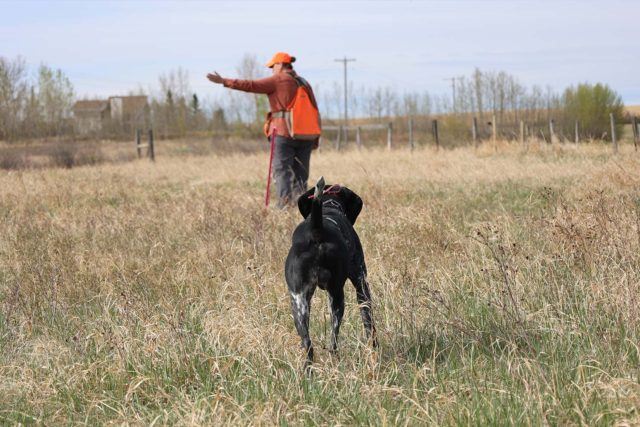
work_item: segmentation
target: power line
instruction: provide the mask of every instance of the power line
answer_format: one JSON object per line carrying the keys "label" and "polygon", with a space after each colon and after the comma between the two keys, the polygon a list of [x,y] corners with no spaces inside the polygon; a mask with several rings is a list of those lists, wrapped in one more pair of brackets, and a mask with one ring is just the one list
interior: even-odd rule
{"label": "power line", "polygon": [[347,63],[357,61],[353,58],[349,58],[345,57],[341,59],[335,59],[334,62],[342,62],[344,67],[344,113],[345,129],[348,125],[348,104],[347,81],[348,83],[347,76]]}

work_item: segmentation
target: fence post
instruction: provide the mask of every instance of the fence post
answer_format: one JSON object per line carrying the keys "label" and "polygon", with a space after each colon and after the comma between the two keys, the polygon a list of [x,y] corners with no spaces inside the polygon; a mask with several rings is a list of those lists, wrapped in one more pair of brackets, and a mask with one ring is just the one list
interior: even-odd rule
{"label": "fence post", "polygon": [[525,130],[524,121],[522,120],[520,120],[520,141],[523,145],[525,143],[525,139],[524,130]]}
{"label": "fence post", "polygon": [[554,142],[555,133],[554,132],[554,121],[555,120],[551,119],[549,121],[549,125],[550,139],[549,137],[550,143],[552,143]]}
{"label": "fence post", "polygon": [[360,149],[362,148],[361,135],[361,129],[359,125],[356,129],[356,144],[358,149]]}
{"label": "fence post", "polygon": [[542,129],[540,129],[540,133],[545,143],[549,143],[546,138]]}
{"label": "fence post", "polygon": [[475,149],[476,147],[477,149],[478,141],[478,137],[477,118],[475,117],[473,117],[472,122],[472,137]]}
{"label": "fence post", "polygon": [[432,120],[432,131],[434,140],[436,144],[436,147],[438,150],[440,146],[439,141],[438,127],[438,123],[436,119]]}
{"label": "fence post", "polygon": [[412,151],[414,149],[413,132],[413,119],[410,115],[408,122],[409,143],[409,147]]}
{"label": "fence post", "polygon": [[579,142],[579,125],[578,121],[575,121],[575,143],[578,144]]}
{"label": "fence post", "polygon": [[387,149],[390,150],[391,150],[392,144],[392,132],[393,126],[392,122],[390,122],[388,123],[387,134]]}
{"label": "fence post", "polygon": [[151,160],[151,161],[155,162],[154,142],[153,131],[152,129],[149,129],[148,133],[149,141],[149,146],[148,148],[149,152],[149,156]]}
{"label": "fence post", "polygon": [[340,149],[342,133],[342,125],[338,126],[336,138],[335,143],[335,149],[338,150]]}
{"label": "fence post", "polygon": [[140,129],[136,129],[136,147],[138,159],[142,158],[141,157],[141,149],[140,145],[141,141],[141,131]]}
{"label": "fence post", "polygon": [[497,131],[496,116],[494,113],[492,116],[492,123],[491,121],[492,127],[492,141],[495,145],[497,138]]}
{"label": "fence post", "polygon": [[615,130],[615,121],[613,113],[610,113],[611,134],[611,135],[613,146],[614,153],[618,153],[618,147],[616,135]]}
{"label": "fence post", "polygon": [[344,146],[346,147],[348,144],[348,124],[345,124],[344,129]]}
{"label": "fence post", "polygon": [[637,117],[633,115],[632,120],[633,135],[634,141],[634,148],[636,152],[638,149],[638,145],[639,133]]}

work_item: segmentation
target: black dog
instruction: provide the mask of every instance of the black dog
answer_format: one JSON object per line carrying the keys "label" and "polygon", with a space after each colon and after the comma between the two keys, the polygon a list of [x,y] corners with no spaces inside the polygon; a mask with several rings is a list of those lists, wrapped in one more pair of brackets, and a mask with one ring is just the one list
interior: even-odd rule
{"label": "black dog", "polygon": [[320,178],[315,187],[300,196],[298,200],[298,207],[305,220],[295,228],[292,239],[292,246],[285,262],[285,276],[290,294],[295,325],[307,355],[306,367],[308,368],[313,360],[313,348],[309,334],[309,322],[311,299],[317,286],[327,291],[332,315],[332,328],[331,351],[337,352],[337,338],[344,311],[344,292],[343,287],[348,277],[355,287],[362,319],[368,336],[376,347],[375,329],[372,318],[370,289],[366,280],[367,273],[362,246],[353,226],[362,208],[362,199],[352,191],[345,187],[325,185],[324,179]]}

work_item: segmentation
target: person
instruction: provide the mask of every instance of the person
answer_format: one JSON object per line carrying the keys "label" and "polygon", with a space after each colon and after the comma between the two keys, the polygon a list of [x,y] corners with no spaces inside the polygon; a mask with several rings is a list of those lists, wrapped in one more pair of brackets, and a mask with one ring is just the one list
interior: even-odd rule
{"label": "person", "polygon": [[309,170],[311,151],[318,147],[318,140],[313,141],[297,139],[291,137],[284,114],[294,98],[298,88],[297,77],[305,85],[313,106],[317,109],[317,103],[311,87],[305,80],[296,75],[292,64],[297,59],[285,52],[277,52],[265,66],[272,68],[272,76],[255,80],[246,80],[223,78],[216,72],[210,73],[206,76],[211,82],[223,85],[228,88],[252,93],[267,94],[270,110],[265,127],[265,132],[269,138],[275,131],[275,142],[273,163],[274,167],[273,173],[275,181],[278,199],[278,207],[283,208],[295,202],[300,194],[306,191]]}

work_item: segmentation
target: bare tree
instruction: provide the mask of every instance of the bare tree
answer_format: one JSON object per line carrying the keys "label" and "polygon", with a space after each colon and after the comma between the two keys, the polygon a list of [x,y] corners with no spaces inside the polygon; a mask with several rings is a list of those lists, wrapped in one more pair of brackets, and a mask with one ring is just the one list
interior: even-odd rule
{"label": "bare tree", "polygon": [[432,102],[432,98],[429,92],[425,91],[420,98],[419,107],[420,114],[427,116],[431,115],[433,109]]}
{"label": "bare tree", "polygon": [[193,94],[190,88],[188,72],[181,67],[159,76],[159,80],[160,92],[155,102],[152,102],[152,113],[156,125],[160,125],[165,138],[171,135],[176,135],[183,136],[187,133],[189,121],[189,103]]}
{"label": "bare tree", "polygon": [[384,111],[385,116],[391,118],[398,110],[398,102],[396,92],[389,87],[386,87],[384,90],[382,95]]}
{"label": "bare tree", "polygon": [[[264,95],[258,94],[251,94],[237,91],[233,91],[230,95],[235,108],[238,120],[244,121],[256,125],[261,125],[264,119],[265,114],[269,109],[268,101]],[[262,78],[266,76],[263,65],[258,62],[257,55],[246,53],[236,68],[236,72],[239,78],[252,80]]]}
{"label": "bare tree", "polygon": [[19,57],[12,61],[0,56],[0,139],[6,139],[10,140],[14,139],[18,136],[20,115],[27,89],[26,76],[26,69],[24,60]]}
{"label": "bare tree", "polygon": [[66,119],[70,118],[72,105],[74,100],[74,93],[73,86],[68,78],[64,75],[60,69],[54,70],[44,64],[39,67],[38,74],[38,96],[40,109],[45,132],[48,135],[53,135],[58,136],[62,134]]}
{"label": "bare tree", "polygon": [[483,121],[484,105],[483,103],[484,99],[484,81],[482,73],[477,67],[473,74],[473,84],[475,91],[476,110],[480,117],[480,120]]}
{"label": "bare tree", "polygon": [[402,115],[407,116],[416,116],[418,113],[418,103],[419,103],[418,99],[419,97],[417,93],[406,93],[403,95],[402,106]]}
{"label": "bare tree", "polygon": [[369,91],[368,97],[367,110],[370,117],[375,117],[379,121],[381,120],[384,108],[383,103],[383,93],[382,88],[378,87],[376,89]]}
{"label": "bare tree", "polygon": [[29,94],[24,106],[24,111],[22,124],[20,132],[21,137],[33,138],[42,134],[42,126],[41,122],[42,114],[41,108],[35,86],[31,86],[29,89]]}
{"label": "bare tree", "polygon": [[177,99],[180,98],[187,98],[191,93],[188,71],[179,67],[178,69],[172,70],[165,74],[159,75],[159,80],[161,96],[166,95],[168,91],[171,91],[173,96]]}

